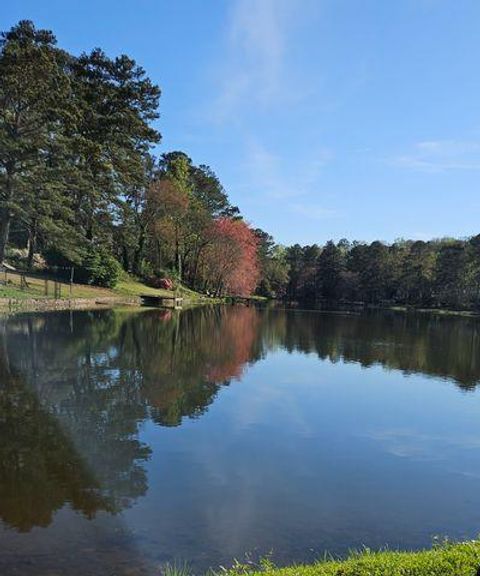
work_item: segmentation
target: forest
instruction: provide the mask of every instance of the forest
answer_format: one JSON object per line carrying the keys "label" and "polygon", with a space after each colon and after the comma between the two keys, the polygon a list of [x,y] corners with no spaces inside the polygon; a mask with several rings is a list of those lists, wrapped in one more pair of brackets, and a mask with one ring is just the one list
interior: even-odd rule
{"label": "forest", "polygon": [[302,247],[297,245],[285,249],[283,257],[288,267],[288,281],[283,287],[283,296],[290,300],[309,302],[356,302],[375,305],[408,305],[429,308],[476,309],[480,308],[480,235],[460,240],[448,238],[429,241],[398,240],[390,245],[377,241],[369,244],[344,240],[335,243],[331,241],[322,247],[315,245]]}
{"label": "forest", "polygon": [[36,29],[31,21],[22,21],[0,37],[0,263],[21,251],[27,269],[42,265],[54,269],[75,267],[76,280],[112,287],[123,270],[150,281],[167,276],[198,290],[218,295],[228,293],[251,293],[255,288],[258,276],[256,234],[229,200],[218,178],[208,166],[194,164],[186,154],[174,150],[156,158],[152,151],[162,138],[153,125],[159,116],[160,89],[132,59],[124,55],[111,59],[100,48],[76,57],[57,46],[55,37],[50,31]]}
{"label": "forest", "polygon": [[250,225],[231,202],[219,178],[208,165],[197,165],[182,151],[155,153],[162,138],[155,125],[159,118],[160,90],[135,61],[125,55],[111,58],[98,48],[76,56],[58,46],[53,32],[36,28],[32,21],[21,21],[0,37],[0,262],[6,261],[29,270],[66,270],[74,267],[76,281],[112,287],[123,274],[131,274],[154,286],[168,279],[209,295],[256,295],[312,304],[345,302],[378,305],[403,305],[473,309],[480,308],[480,237],[423,241],[399,240],[389,244],[379,241],[370,243],[342,241],[318,245],[286,247],[276,244],[271,235]]}

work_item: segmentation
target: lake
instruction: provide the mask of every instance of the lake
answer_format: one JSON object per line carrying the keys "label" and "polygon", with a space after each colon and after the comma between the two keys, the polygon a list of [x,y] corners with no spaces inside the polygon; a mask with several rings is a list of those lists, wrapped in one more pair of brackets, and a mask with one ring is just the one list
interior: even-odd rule
{"label": "lake", "polygon": [[7,576],[152,575],[166,562],[187,561],[196,573],[249,556],[254,559],[269,554],[278,564],[314,560],[327,552],[341,555],[361,546],[413,549],[430,545],[435,537],[472,538],[480,532],[480,320],[469,318],[381,312],[357,315],[219,306],[180,311],[128,310],[26,314],[4,318],[0,326],[0,574]]}

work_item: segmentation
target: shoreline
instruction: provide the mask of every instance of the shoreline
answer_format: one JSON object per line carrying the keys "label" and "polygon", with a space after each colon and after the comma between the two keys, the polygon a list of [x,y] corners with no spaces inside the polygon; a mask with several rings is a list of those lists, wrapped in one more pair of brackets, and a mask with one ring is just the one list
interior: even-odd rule
{"label": "shoreline", "polygon": [[[0,313],[33,312],[40,312],[70,310],[86,310],[105,309],[117,307],[142,307],[142,300],[140,296],[119,296],[77,297],[65,298],[29,297],[25,298],[9,297],[0,297]],[[440,308],[417,308],[403,305],[391,306],[372,306],[344,308],[311,308],[300,306],[288,306],[284,309],[321,313],[340,314],[362,314],[370,311],[397,312],[408,314],[416,313],[443,316],[455,316],[469,318],[475,318],[480,317],[480,311],[444,309]],[[225,298],[201,298],[197,299],[188,299],[184,301],[185,307],[209,304],[222,304],[233,305]],[[261,306],[269,303],[267,301],[259,301],[252,304]],[[172,307],[165,307],[166,310]]]}
{"label": "shoreline", "polygon": [[480,316],[480,311],[464,310],[459,310],[444,308],[419,308],[403,306],[391,306],[384,309],[387,310],[408,313],[414,313],[431,314],[449,316],[478,317]]}
{"label": "shoreline", "polygon": [[[104,296],[93,298],[62,298],[58,299],[50,298],[14,298],[0,297],[0,314],[12,314],[24,312],[40,312],[74,310],[89,310],[110,309],[120,307],[142,308],[147,309],[152,307],[142,305],[142,298],[138,296]],[[224,304],[224,300],[216,299],[188,299],[184,300],[183,305],[180,309],[184,309],[199,306]],[[175,309],[173,306],[153,307],[160,310],[171,310]]]}
{"label": "shoreline", "polygon": [[470,318],[480,317],[480,310],[459,310],[448,308],[423,308],[404,305],[371,305],[353,306],[325,307],[310,307],[297,304],[291,304],[283,303],[286,310],[287,309],[327,313],[348,314],[360,314],[379,311],[382,312],[398,312],[408,314],[429,314],[443,316],[451,316],[472,317]]}
{"label": "shoreline", "polygon": [[36,312],[70,310],[74,310],[105,309],[124,306],[141,307],[141,299],[138,297],[107,296],[109,297],[87,298],[64,298],[58,299],[50,298],[0,298],[0,312],[6,313],[27,312]]}

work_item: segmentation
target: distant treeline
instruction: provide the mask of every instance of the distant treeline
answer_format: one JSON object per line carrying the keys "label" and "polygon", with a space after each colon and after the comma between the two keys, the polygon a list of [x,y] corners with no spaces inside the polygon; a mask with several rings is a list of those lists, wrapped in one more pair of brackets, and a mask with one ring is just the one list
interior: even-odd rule
{"label": "distant treeline", "polygon": [[399,240],[390,245],[377,241],[370,244],[342,240],[337,243],[331,241],[322,247],[315,245],[302,247],[295,245],[276,253],[277,270],[283,270],[268,284],[262,280],[265,293],[274,288],[277,296],[291,300],[314,303],[319,301],[335,303],[343,301],[371,304],[400,304],[427,307],[444,307],[474,309],[480,308],[480,235],[464,240],[449,239],[433,240],[428,242]]}

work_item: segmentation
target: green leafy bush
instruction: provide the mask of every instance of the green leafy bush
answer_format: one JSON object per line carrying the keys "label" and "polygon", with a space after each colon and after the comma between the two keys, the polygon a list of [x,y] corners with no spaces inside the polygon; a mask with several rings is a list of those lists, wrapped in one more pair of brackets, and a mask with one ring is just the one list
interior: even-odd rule
{"label": "green leafy bush", "polygon": [[78,273],[77,280],[91,284],[104,287],[111,288],[115,287],[119,280],[122,272],[121,264],[103,247],[93,247],[90,248],[81,268]]}

